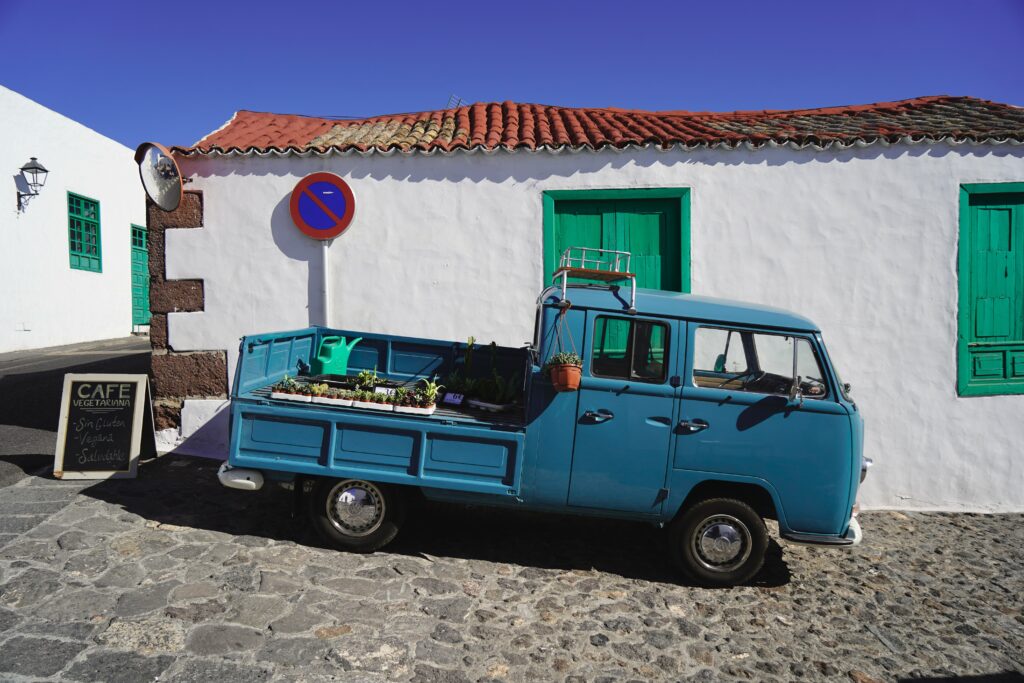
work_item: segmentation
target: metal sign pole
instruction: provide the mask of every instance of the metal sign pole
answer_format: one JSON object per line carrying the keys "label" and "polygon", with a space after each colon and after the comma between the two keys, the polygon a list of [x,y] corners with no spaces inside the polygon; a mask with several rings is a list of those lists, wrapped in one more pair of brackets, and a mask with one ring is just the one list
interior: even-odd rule
{"label": "metal sign pole", "polygon": [[331,309],[330,294],[329,257],[329,248],[334,239],[321,240],[322,268],[322,272],[323,278],[321,291],[323,303],[323,315],[322,319],[324,327],[331,327],[330,320],[330,313]]}
{"label": "metal sign pole", "polygon": [[355,200],[350,187],[343,179],[332,173],[318,172],[309,175],[300,180],[292,191],[289,201],[289,210],[295,226],[305,235],[321,241],[321,270],[322,274],[321,293],[323,305],[321,324],[325,327],[331,327],[331,308],[329,258],[329,248],[334,239],[347,229],[353,218],[355,210]]}

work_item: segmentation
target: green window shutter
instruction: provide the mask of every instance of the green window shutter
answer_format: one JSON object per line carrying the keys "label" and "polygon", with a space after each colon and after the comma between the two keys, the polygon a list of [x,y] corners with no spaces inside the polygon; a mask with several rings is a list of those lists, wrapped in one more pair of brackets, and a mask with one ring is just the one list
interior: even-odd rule
{"label": "green window shutter", "polygon": [[1021,362],[1024,357],[1024,183],[962,185],[961,197],[959,278],[958,391],[963,396],[1024,393],[1024,369]]}
{"label": "green window shutter", "polygon": [[563,251],[569,247],[588,247],[630,252],[632,256],[631,268],[636,274],[639,287],[681,292],[689,291],[689,191],[683,187],[662,189],[553,191],[544,192],[545,285],[549,284]]}
{"label": "green window shutter", "polygon": [[637,275],[637,283],[639,287],[672,291],[684,291],[681,276],[680,245],[681,231],[678,202],[657,199],[619,201],[615,203],[615,212],[618,223],[618,230],[623,250],[630,251],[633,256],[632,268]]}
{"label": "green window shutter", "polygon": [[615,239],[615,217],[605,202],[581,200],[560,202],[556,208],[556,217],[554,227],[554,238],[555,248],[554,253],[550,255],[547,273],[549,282],[563,251],[570,246],[582,246],[606,249],[614,249]]}
{"label": "green window shutter", "polygon": [[70,268],[98,272],[102,272],[102,255],[99,201],[68,192],[68,231]]}

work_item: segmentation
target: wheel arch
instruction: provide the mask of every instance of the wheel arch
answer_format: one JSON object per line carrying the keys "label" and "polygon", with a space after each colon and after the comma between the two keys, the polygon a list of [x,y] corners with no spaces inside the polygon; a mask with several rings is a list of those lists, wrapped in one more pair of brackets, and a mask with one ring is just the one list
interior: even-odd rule
{"label": "wheel arch", "polygon": [[691,489],[676,511],[675,518],[680,517],[693,505],[703,500],[714,498],[733,498],[747,503],[764,519],[779,520],[779,508],[774,492],[770,490],[769,486],[756,483],[715,479],[710,479],[699,482]]}

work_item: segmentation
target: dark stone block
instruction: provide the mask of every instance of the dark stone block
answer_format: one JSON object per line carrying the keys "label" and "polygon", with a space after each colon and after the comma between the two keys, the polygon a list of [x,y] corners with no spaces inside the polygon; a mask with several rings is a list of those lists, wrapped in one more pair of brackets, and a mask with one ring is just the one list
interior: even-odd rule
{"label": "dark stone block", "polygon": [[202,311],[204,307],[204,285],[202,280],[159,280],[151,279],[150,298],[150,308],[153,313],[163,313],[187,311]]}
{"label": "dark stone block", "polygon": [[226,357],[223,352],[200,352],[181,354],[173,353],[154,354],[152,358],[153,394],[157,398],[172,397],[178,398],[189,397],[221,397],[227,394],[227,370]]}

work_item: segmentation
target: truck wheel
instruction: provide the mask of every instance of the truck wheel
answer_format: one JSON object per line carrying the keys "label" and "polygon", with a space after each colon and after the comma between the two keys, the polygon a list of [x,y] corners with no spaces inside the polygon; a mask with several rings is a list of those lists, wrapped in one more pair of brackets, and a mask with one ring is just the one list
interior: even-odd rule
{"label": "truck wheel", "polygon": [[762,568],[768,541],[767,530],[763,521],[751,506],[739,500],[724,498],[702,500],[674,520],[669,530],[670,550],[673,562],[691,578],[702,584],[712,586],[729,586],[747,582]]}
{"label": "truck wheel", "polygon": [[336,548],[356,552],[374,552],[394,540],[405,517],[404,497],[398,488],[356,479],[321,479],[316,482],[309,500],[309,512],[312,523],[321,537]]}

